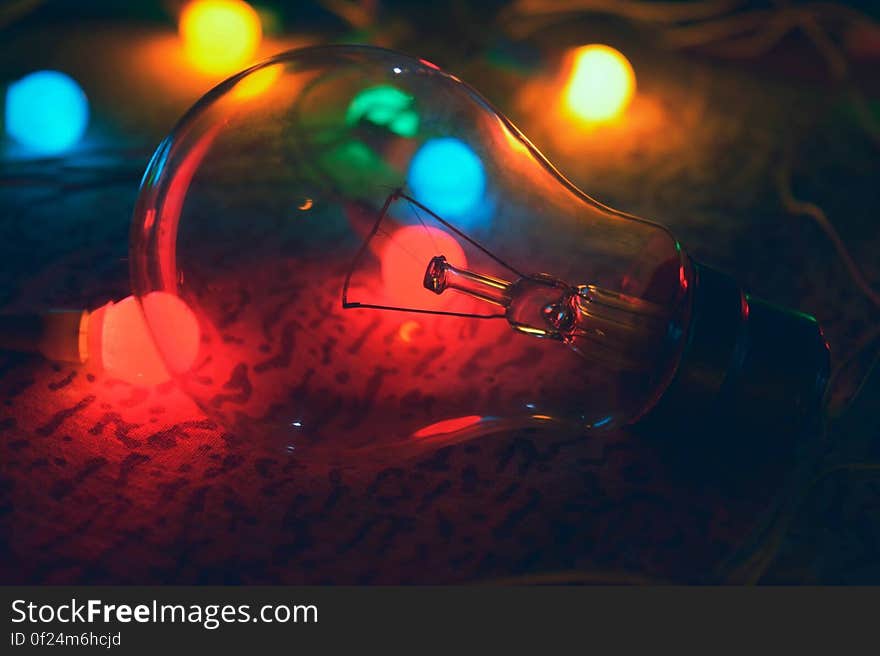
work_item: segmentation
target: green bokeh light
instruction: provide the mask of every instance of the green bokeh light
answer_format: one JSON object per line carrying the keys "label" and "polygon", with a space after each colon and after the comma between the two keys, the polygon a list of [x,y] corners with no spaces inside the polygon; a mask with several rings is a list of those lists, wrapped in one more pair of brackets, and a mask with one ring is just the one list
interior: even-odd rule
{"label": "green bokeh light", "polygon": [[346,115],[346,121],[349,126],[365,120],[377,125],[385,127],[392,132],[402,137],[413,137],[417,134],[419,127],[419,117],[413,106],[414,102],[413,97],[392,86],[382,85],[365,89],[356,95],[349,106]]}

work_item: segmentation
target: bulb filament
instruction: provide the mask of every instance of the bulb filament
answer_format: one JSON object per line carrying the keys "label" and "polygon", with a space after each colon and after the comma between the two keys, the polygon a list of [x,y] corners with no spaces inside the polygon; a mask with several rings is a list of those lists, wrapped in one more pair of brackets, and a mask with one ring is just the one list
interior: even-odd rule
{"label": "bulb filament", "polygon": [[668,323],[667,314],[661,306],[633,297],[602,289],[593,285],[573,286],[545,274],[522,277],[511,282],[451,265],[442,254],[432,258],[428,264],[423,281],[425,288],[437,294],[453,290],[505,308],[505,316],[513,329],[532,336],[562,341],[581,355],[602,361],[618,369],[641,369],[649,367],[664,340]]}
{"label": "bulb filament", "polygon": [[[651,373],[658,357],[663,352],[675,327],[669,311],[661,305],[589,284],[573,285],[547,274],[526,275],[401,190],[397,190],[388,196],[373,226],[346,274],[341,296],[343,310],[359,308],[484,319],[506,319],[513,330],[532,336],[560,341],[589,361],[599,362],[611,369]],[[429,258],[422,280],[423,287],[439,295],[449,290],[471,296],[502,310],[484,314],[354,301],[348,298],[351,279],[369,248],[370,242],[378,235],[392,203],[401,199],[406,201],[427,231],[427,223],[422,215],[428,216],[515,276],[513,282],[452,265],[442,253]]]}

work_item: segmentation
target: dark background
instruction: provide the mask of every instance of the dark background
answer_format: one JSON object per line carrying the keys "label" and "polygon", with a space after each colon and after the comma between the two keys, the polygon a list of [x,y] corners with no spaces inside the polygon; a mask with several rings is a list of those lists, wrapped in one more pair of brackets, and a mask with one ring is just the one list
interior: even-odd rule
{"label": "dark background", "polygon": [[[439,583],[472,581],[877,583],[880,579],[880,482],[877,478],[879,381],[866,377],[876,352],[878,308],[858,289],[812,209],[793,204],[791,196],[814,204],[833,226],[869,282],[880,279],[878,208],[880,27],[872,3],[680,3],[685,7],[718,9],[705,16],[625,12],[630,3],[595,12],[587,1],[570,13],[537,14],[551,2],[398,2],[358,2],[355,18],[339,16],[343,2],[254,3],[271,14],[261,55],[318,41],[376,43],[427,58],[473,84],[509,116],[571,180],[603,203],[668,224],[693,255],[732,274],[751,292],[816,315],[830,344],[835,372],[832,417],[819,461],[796,457],[780,469],[747,460],[719,479],[675,473],[661,455],[679,436],[617,434],[600,443],[519,432],[454,447],[381,471],[318,471],[294,459],[267,461],[205,418],[171,383],[147,391],[79,368],[0,351],[0,583]],[[9,2],[0,7],[0,78],[5,83],[39,68],[57,68],[77,77],[91,99],[92,119],[83,146],[64,158],[22,161],[5,141],[0,152],[0,311],[94,306],[128,295],[127,231],[139,179],[151,151],[182,112],[216,81],[189,72],[176,51],[176,3],[79,1]],[[603,41],[623,51],[634,64],[640,91],[622,124],[584,134],[548,121],[541,103],[568,47]]]}

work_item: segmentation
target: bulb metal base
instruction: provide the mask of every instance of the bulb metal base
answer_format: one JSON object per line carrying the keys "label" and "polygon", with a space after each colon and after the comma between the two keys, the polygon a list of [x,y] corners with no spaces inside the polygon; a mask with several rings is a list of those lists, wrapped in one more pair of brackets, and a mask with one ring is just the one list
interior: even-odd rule
{"label": "bulb metal base", "polygon": [[788,430],[815,416],[821,408],[829,373],[830,353],[818,322],[811,316],[772,304],[743,291],[732,278],[710,268],[694,262],[694,294],[687,340],[680,362],[671,382],[656,404],[639,422],[644,426],[704,429],[708,425],[737,429]]}
{"label": "bulb metal base", "polygon": [[87,334],[89,313],[83,310],[51,310],[37,314],[0,315],[0,349],[26,353],[38,353],[53,361],[83,363],[87,358]]}

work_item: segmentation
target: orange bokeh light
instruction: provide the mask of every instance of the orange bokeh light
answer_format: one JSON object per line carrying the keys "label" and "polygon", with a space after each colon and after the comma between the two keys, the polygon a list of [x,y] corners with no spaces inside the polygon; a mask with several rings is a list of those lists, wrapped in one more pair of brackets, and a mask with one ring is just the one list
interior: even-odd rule
{"label": "orange bokeh light", "polygon": [[633,98],[636,86],[635,74],[630,63],[623,54],[607,45],[592,44],[577,48],[571,55],[571,70],[563,94],[564,105],[567,112],[578,119],[589,122],[602,122],[611,120],[621,115]]}
{"label": "orange bokeh light", "polygon": [[241,0],[195,0],[184,7],[179,20],[179,31],[188,57],[195,67],[206,73],[221,75],[232,73],[250,64],[260,43],[262,31],[259,15],[249,4]]}

